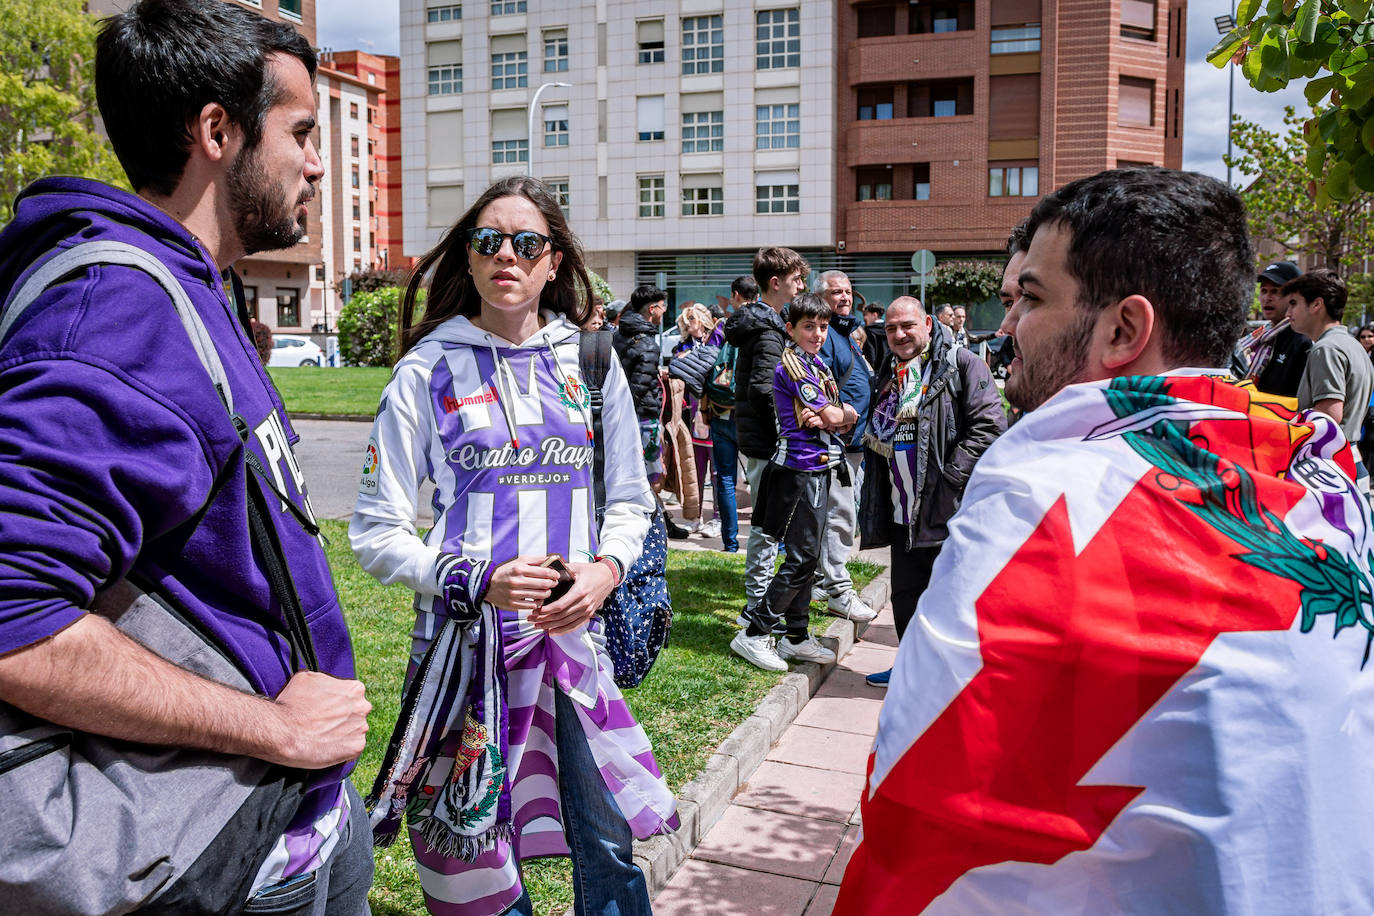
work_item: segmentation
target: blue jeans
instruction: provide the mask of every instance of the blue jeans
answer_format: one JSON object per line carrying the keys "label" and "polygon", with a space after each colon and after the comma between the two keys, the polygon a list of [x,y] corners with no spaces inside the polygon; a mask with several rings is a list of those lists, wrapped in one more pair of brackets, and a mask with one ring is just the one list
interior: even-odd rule
{"label": "blue jeans", "polygon": [[717,518],[720,522],[723,549],[728,552],[737,552],[739,548],[736,490],[736,476],[738,472],[738,450],[734,417],[712,418],[709,425],[712,440],[713,494]]}
{"label": "blue jeans", "polygon": [[[645,876],[632,859],[633,836],[624,817],[601,776],[572,703],[561,691],[555,689],[555,711],[560,801],[566,839],[572,854],[576,916],[652,916]],[[527,889],[507,913],[531,916],[534,908]]]}

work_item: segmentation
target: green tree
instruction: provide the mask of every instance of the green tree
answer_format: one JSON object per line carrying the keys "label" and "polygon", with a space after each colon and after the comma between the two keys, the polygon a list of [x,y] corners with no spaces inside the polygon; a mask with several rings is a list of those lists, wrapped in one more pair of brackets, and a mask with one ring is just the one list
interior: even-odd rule
{"label": "green tree", "polygon": [[615,299],[614,294],[609,284],[598,274],[594,271],[588,269],[588,274],[591,281],[592,288],[592,292],[601,298],[604,303],[609,303]]}
{"label": "green tree", "polygon": [[1307,145],[1303,135],[1304,119],[1289,106],[1285,110],[1283,133],[1272,131],[1238,118],[1233,126],[1233,140],[1238,153],[1227,160],[1228,164],[1245,173],[1259,176],[1241,193],[1247,206],[1250,232],[1254,238],[1271,240],[1282,248],[1288,260],[1303,256],[1343,273],[1374,250],[1374,219],[1370,209],[1374,204],[1374,194],[1354,189],[1346,199],[1317,204],[1317,183],[1335,164],[1328,160],[1324,165],[1323,174],[1314,179],[1306,164]]}
{"label": "green tree", "polygon": [[65,174],[98,179],[127,188],[127,182],[106,139],[95,128],[96,109],[93,74],[95,19],[86,13],[82,0],[5,0],[5,27],[0,32],[0,224],[12,219],[14,196],[29,182],[48,175]]}
{"label": "green tree", "polygon": [[[396,360],[399,335],[399,304],[404,291],[399,287],[394,286],[354,294],[338,316],[338,332],[340,353],[346,365],[363,366],[392,366]],[[422,290],[419,297],[422,304],[424,294]],[[415,321],[419,320],[422,315],[416,314]]]}
{"label": "green tree", "polygon": [[927,288],[927,301],[932,305],[948,302],[952,304],[974,305],[996,295],[1000,289],[1003,269],[1003,265],[981,260],[964,259],[938,262],[934,270],[934,281]]}

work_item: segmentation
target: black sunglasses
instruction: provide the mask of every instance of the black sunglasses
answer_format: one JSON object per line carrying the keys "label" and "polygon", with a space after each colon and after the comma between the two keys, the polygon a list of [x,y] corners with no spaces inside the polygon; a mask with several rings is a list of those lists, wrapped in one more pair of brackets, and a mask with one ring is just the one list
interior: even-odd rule
{"label": "black sunglasses", "polygon": [[475,228],[468,231],[468,241],[471,248],[477,254],[488,257],[496,255],[500,249],[504,239],[510,239],[512,243],[512,250],[517,257],[531,261],[537,259],[551,242],[550,238],[530,230],[522,230],[512,234],[501,232],[494,228]]}

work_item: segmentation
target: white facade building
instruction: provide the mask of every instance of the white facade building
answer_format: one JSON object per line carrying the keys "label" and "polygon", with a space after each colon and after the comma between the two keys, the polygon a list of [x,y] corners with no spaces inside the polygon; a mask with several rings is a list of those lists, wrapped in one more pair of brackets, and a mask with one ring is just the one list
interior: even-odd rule
{"label": "white facade building", "polygon": [[[589,266],[603,275],[623,299],[638,282],[666,284],[675,301],[716,301],[762,245],[834,250],[835,13],[830,0],[602,0],[573,4],[534,0],[401,0],[402,142],[405,254],[416,257],[430,248],[492,180],[525,171],[532,152],[532,172],[565,192],[571,225],[583,242]],[[548,88],[539,96],[532,148],[527,135],[528,108],[541,83],[570,82],[571,88]]]}

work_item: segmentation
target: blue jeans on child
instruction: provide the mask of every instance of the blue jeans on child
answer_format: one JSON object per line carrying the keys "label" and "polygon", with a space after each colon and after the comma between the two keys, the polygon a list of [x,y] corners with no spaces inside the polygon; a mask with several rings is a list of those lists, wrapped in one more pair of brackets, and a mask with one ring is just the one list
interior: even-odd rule
{"label": "blue jeans on child", "polygon": [[[570,699],[559,690],[554,690],[559,791],[565,834],[572,854],[576,916],[652,916],[645,876],[632,859],[633,837],[628,824],[602,778]],[[507,912],[529,916],[534,912],[528,888]]]}
{"label": "blue jeans on child", "polygon": [[738,469],[738,455],[737,436],[733,416],[711,419],[709,425],[712,440],[713,492],[717,518],[720,522],[723,549],[728,552],[737,552],[739,548],[736,485]]}

